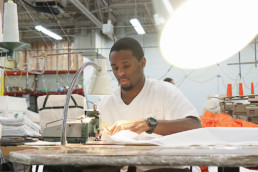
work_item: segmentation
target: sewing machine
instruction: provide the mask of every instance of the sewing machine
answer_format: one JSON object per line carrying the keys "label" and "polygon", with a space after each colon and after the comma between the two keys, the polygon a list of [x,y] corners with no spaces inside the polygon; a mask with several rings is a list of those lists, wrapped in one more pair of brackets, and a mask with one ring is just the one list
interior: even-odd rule
{"label": "sewing machine", "polygon": [[[86,111],[86,118],[70,122],[67,122],[66,127],[67,128],[66,132],[67,142],[70,143],[85,143],[90,139],[97,140],[100,132],[99,114],[97,110],[90,110]],[[45,141],[53,141],[55,142],[60,141],[61,134],[62,130],[62,124],[58,124],[60,125],[50,126],[52,127],[47,127],[43,130],[43,134],[42,134],[44,142]]]}
{"label": "sewing machine", "polygon": [[258,95],[247,95],[245,96],[240,96],[226,97],[222,98],[222,100],[220,103],[221,112],[227,113],[228,114],[237,119],[241,119],[258,124]]}

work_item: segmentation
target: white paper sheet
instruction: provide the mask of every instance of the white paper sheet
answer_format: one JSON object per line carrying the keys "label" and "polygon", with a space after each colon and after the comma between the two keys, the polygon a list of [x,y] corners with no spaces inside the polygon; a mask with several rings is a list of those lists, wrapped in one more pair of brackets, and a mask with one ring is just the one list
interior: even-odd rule
{"label": "white paper sheet", "polygon": [[105,131],[103,134],[102,138],[108,142],[106,143],[123,144],[151,144],[163,146],[179,146],[202,145],[258,145],[258,128],[246,128],[224,127],[210,127],[204,128],[196,129],[164,136],[158,138],[151,135],[147,136],[145,133],[139,134],[126,130],[121,131],[112,136],[108,135]]}

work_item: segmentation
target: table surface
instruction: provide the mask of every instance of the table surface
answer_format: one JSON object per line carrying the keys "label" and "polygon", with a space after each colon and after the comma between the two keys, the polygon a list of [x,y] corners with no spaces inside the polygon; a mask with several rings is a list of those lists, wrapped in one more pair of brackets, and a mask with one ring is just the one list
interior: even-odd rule
{"label": "table surface", "polygon": [[100,165],[118,166],[135,165],[137,166],[142,165],[151,165],[174,166],[181,165],[179,166],[187,165],[191,166],[195,165],[200,166],[213,166],[236,167],[241,166],[254,167],[258,166],[258,146],[239,146],[231,145],[225,146],[221,145],[215,146],[195,146],[173,147],[152,146],[146,145],[85,145],[75,144],[69,145],[69,144],[65,147],[57,146],[41,147],[37,147],[37,149],[28,149],[20,151],[10,152],[10,161],[26,165],[35,165],[39,164],[46,165],[75,165],[79,166]]}

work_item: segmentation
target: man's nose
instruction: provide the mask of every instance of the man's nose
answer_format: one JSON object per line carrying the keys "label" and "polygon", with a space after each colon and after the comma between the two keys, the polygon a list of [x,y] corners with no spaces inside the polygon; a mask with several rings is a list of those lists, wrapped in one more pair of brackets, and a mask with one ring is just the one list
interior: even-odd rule
{"label": "man's nose", "polygon": [[123,69],[119,69],[118,72],[118,76],[124,76],[125,75],[125,71]]}

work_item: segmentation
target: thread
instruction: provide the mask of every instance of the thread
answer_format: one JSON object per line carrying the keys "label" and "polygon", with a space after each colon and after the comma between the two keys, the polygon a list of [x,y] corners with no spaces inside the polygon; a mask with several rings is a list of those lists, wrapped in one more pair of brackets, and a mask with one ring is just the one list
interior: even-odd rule
{"label": "thread", "polygon": [[239,84],[239,96],[243,96],[243,89],[241,81]]}
{"label": "thread", "polygon": [[252,81],[251,84],[251,95],[254,95],[254,86]]}
{"label": "thread", "polygon": [[19,42],[19,36],[18,21],[17,8],[17,4],[12,2],[7,2],[5,3],[4,4],[4,20],[3,37],[3,42]]}
{"label": "thread", "polygon": [[232,84],[227,84],[227,97],[232,97]]}

